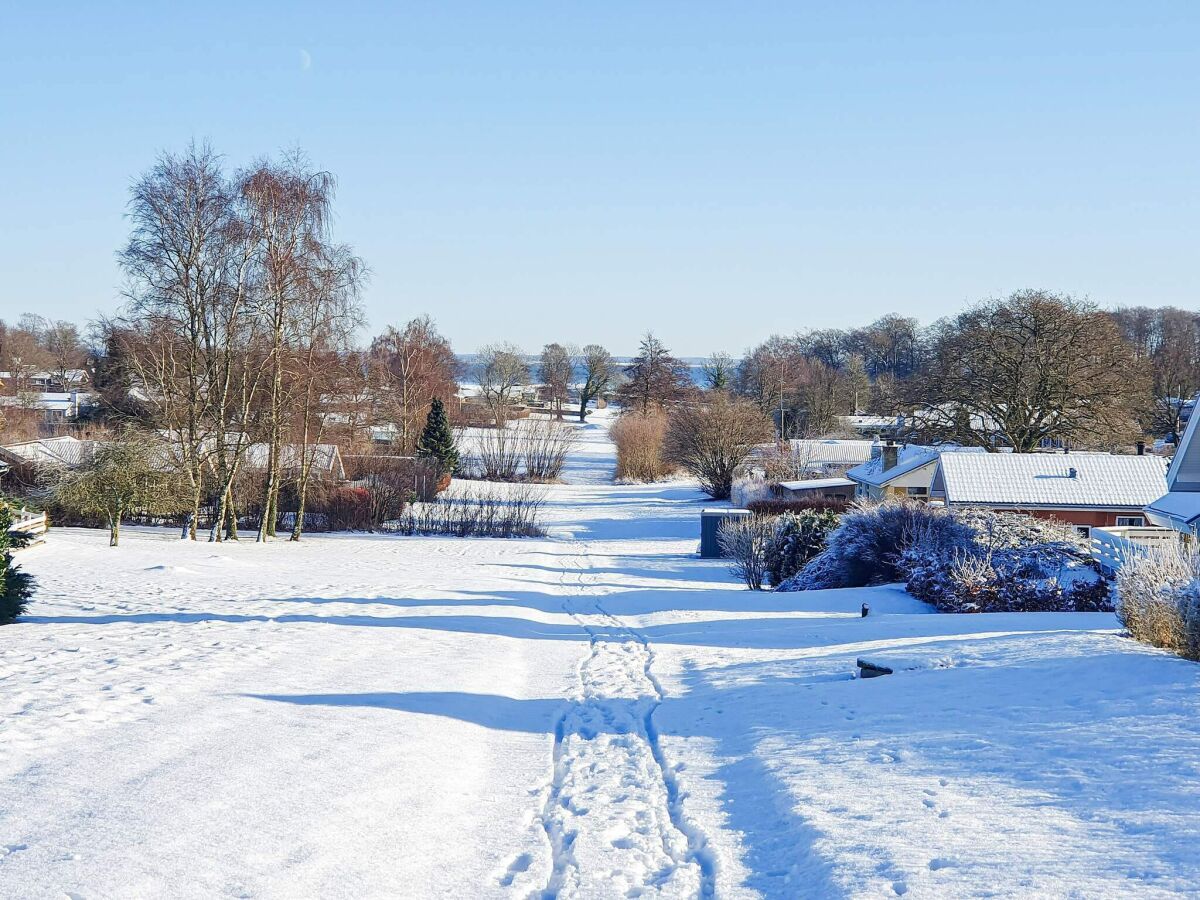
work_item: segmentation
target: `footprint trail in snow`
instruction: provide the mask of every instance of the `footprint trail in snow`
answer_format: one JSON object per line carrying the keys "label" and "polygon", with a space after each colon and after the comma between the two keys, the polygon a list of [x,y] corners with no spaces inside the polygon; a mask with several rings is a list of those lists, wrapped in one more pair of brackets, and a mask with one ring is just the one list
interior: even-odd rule
{"label": "footprint trail in snow", "polygon": [[564,574],[564,583],[576,591],[565,599],[563,608],[589,636],[589,648],[578,669],[576,699],[555,724],[552,779],[546,793],[540,823],[552,848],[552,867],[547,884],[532,896],[546,898],[597,896],[713,897],[713,862],[702,834],[686,820],[673,772],[663,756],[652,715],[664,696],[652,672],[653,650],[644,636],[604,610],[601,597],[590,595],[586,577],[587,546],[582,551],[572,561],[576,571]]}

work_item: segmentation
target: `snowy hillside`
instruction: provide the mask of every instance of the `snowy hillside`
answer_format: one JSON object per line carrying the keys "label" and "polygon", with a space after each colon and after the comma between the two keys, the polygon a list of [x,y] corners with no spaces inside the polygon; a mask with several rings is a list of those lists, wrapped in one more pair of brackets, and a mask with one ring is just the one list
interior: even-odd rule
{"label": "snowy hillside", "polygon": [[[701,495],[689,486],[613,486],[611,445],[602,420],[585,426],[565,484],[549,489],[549,538],[533,540],[312,536],[300,544],[185,544],[169,532],[131,530],[113,550],[99,531],[61,529],[20,558],[40,583],[29,617],[0,630],[0,895],[7,897],[615,897],[1162,896],[1193,892],[1200,881],[1200,668],[1123,639],[1111,614],[935,615],[897,588],[764,595],[739,589],[720,564],[695,558]],[[896,675],[863,681],[854,677],[860,655],[896,668]]]}

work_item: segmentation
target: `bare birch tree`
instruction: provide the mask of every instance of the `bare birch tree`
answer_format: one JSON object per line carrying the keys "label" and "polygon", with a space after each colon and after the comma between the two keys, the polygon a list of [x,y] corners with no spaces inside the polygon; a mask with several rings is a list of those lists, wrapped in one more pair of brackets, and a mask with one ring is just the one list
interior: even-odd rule
{"label": "bare birch tree", "polygon": [[211,310],[225,301],[228,270],[225,251],[235,207],[215,153],[209,147],[193,145],[180,155],[164,154],[153,168],[134,185],[128,213],[134,230],[119,259],[130,284],[126,293],[129,302],[125,326],[110,332],[129,342],[124,349],[144,405],[151,413],[151,424],[166,433],[178,466],[187,479],[191,498],[189,526],[185,535],[194,540],[203,492],[206,456],[211,448],[211,385],[206,333]]}
{"label": "bare birch tree", "polygon": [[274,538],[282,483],[281,456],[286,430],[287,381],[289,328],[309,286],[316,281],[327,243],[329,215],[335,183],[331,173],[313,170],[300,152],[292,152],[278,162],[262,161],[240,177],[238,188],[255,241],[260,310],[265,326],[265,352],[269,371],[265,391],[264,430],[268,449],[258,541]]}
{"label": "bare birch tree", "polygon": [[410,321],[400,330],[390,327],[371,342],[371,357],[381,375],[381,406],[390,413],[390,418],[397,430],[397,441],[401,453],[410,454],[414,451],[433,397],[446,399],[456,395],[459,365],[448,340],[438,332],[436,325],[430,317],[423,316]]}

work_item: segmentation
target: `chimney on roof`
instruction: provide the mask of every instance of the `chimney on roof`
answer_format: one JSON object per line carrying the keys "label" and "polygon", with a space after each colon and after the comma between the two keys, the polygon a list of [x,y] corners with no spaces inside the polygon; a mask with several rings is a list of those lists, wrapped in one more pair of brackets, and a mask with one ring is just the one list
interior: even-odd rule
{"label": "chimney on roof", "polygon": [[1073,479],[1077,478],[1078,472],[1075,467],[1070,467],[1068,473],[1068,477]]}
{"label": "chimney on roof", "polygon": [[888,440],[882,447],[882,452],[883,470],[887,471],[895,467],[898,463],[898,458],[899,448],[892,440]]}
{"label": "chimney on roof", "polygon": [[1144,440],[1140,440],[1136,442],[1136,454],[1139,456],[1145,456],[1146,445]]}

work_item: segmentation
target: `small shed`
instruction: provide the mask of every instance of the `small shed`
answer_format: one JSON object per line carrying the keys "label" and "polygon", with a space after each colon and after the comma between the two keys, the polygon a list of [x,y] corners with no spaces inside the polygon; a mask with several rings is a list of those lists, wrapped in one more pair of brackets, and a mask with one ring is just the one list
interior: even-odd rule
{"label": "small shed", "polygon": [[700,554],[701,558],[712,559],[724,556],[717,537],[719,529],[724,522],[751,515],[750,510],[733,508],[722,508],[701,511],[701,537]]}
{"label": "small shed", "polygon": [[828,499],[851,500],[855,497],[856,484],[852,479],[842,477],[823,478],[781,482],[771,486],[772,499],[781,500],[815,500]]}

